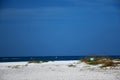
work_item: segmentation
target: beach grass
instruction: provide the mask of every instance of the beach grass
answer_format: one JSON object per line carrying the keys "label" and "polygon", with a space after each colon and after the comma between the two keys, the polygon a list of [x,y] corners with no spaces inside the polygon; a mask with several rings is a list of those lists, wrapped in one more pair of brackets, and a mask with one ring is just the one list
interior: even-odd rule
{"label": "beach grass", "polygon": [[33,61],[28,61],[28,63],[40,63],[40,61],[36,60],[31,60]]}
{"label": "beach grass", "polygon": [[49,60],[30,60],[32,61],[28,61],[28,63],[40,63],[49,62]]}
{"label": "beach grass", "polygon": [[94,60],[90,60],[90,57],[87,57],[81,60],[81,61],[91,65],[95,65],[102,64],[101,68],[102,67],[114,67],[118,65],[116,64],[120,64],[120,62],[115,62],[113,61],[114,59],[107,57],[94,57],[93,56]]}
{"label": "beach grass", "polygon": [[75,67],[77,66],[73,64],[69,64],[68,67]]}

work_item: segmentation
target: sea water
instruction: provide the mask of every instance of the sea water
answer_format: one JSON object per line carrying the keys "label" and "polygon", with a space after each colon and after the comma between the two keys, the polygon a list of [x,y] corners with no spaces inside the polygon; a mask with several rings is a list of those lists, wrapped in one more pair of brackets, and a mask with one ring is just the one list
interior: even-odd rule
{"label": "sea water", "polygon": [[[44,60],[52,61],[56,60],[54,61],[67,60],[78,60],[83,59],[88,56],[30,56],[28,57],[0,57],[0,62],[18,62],[25,61],[38,60],[42,60],[40,61]],[[118,58],[120,59],[120,56],[106,56],[108,57],[115,58],[113,59]]]}

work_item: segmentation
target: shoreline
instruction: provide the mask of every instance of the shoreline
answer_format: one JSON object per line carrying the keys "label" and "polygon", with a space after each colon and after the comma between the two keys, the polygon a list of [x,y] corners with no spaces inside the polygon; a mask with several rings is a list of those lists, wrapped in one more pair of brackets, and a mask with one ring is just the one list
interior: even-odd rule
{"label": "shoreline", "polygon": [[[65,60],[63,61],[74,60],[79,60],[83,59],[87,57],[91,57],[88,55],[86,56],[35,56],[21,57],[0,57],[0,62],[24,62],[33,60],[38,61],[38,60],[41,61],[60,61]],[[117,55],[112,56],[108,55],[109,56],[100,56],[96,55],[95,57],[103,57],[115,59],[120,59],[120,56],[115,56]]]}

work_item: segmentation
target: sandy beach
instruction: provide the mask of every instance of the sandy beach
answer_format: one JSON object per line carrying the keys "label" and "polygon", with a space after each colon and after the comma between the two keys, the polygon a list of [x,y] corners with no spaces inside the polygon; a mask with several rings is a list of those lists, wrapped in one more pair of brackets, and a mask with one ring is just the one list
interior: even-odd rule
{"label": "sandy beach", "polygon": [[52,61],[41,63],[32,63],[28,64],[28,62],[8,62],[0,63],[0,80],[120,80],[120,66],[114,68],[110,68],[108,67],[104,69],[102,69],[101,70],[100,65],[89,65],[83,62],[77,61],[78,60],[74,60],[70,61]]}

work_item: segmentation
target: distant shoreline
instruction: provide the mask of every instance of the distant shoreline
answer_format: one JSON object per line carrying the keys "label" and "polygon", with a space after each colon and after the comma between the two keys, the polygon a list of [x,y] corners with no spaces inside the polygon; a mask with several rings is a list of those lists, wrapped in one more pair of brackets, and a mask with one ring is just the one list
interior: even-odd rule
{"label": "distant shoreline", "polygon": [[[66,60],[64,61],[71,60],[79,60],[83,59],[87,57],[91,57],[89,56],[37,56],[33,57],[0,57],[0,62],[16,62],[29,61],[34,60],[39,61],[37,60],[46,61],[59,61]],[[116,55],[118,56],[115,55],[113,56],[94,56],[97,57],[107,57],[115,59],[120,59],[120,56]]]}

